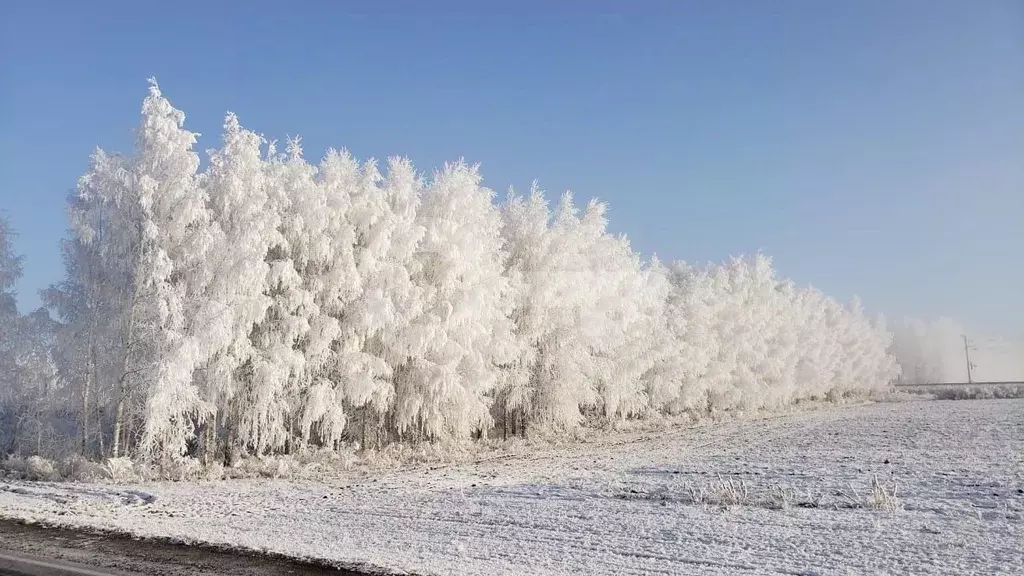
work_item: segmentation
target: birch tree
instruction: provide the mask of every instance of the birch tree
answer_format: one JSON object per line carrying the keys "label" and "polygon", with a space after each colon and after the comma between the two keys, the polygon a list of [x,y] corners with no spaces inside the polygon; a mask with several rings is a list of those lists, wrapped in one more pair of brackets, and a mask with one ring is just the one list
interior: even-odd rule
{"label": "birch tree", "polygon": [[197,313],[202,310],[202,299],[210,270],[204,263],[211,241],[206,194],[200,184],[199,159],[193,148],[198,135],[183,128],[184,114],[164,98],[155,82],[151,81],[149,96],[143,101],[141,125],[138,129],[133,178],[142,212],[142,265],[138,273],[149,293],[147,305],[155,311],[157,329],[152,331],[153,359],[147,379],[149,386],[141,451],[150,455],[177,457],[185,455],[190,441],[195,437],[196,427],[212,415],[213,408],[200,393],[193,378],[193,372],[210,358],[211,352],[205,345],[201,332],[209,328],[209,318]]}
{"label": "birch tree", "polygon": [[211,354],[203,375],[205,400],[217,410],[206,429],[204,452],[209,460],[216,449],[220,423],[232,427],[237,419],[233,403],[240,391],[247,387],[247,367],[251,368],[256,352],[251,338],[254,327],[264,321],[270,306],[268,254],[273,247],[282,245],[280,204],[272,204],[261,147],[266,142],[262,136],[241,127],[238,117],[230,113],[224,119],[221,148],[209,152],[210,160],[205,179],[213,227],[207,263],[212,272],[205,294],[209,315],[221,318],[218,329],[207,332]]}
{"label": "birch tree", "polygon": [[499,380],[499,365],[508,361],[512,343],[509,319],[510,298],[508,280],[502,275],[501,216],[492,203],[493,192],[482,186],[478,169],[461,162],[448,165],[436,174],[424,193],[416,221],[425,231],[417,250],[418,269],[413,280],[422,290],[424,306],[421,313],[412,320],[410,330],[410,359],[396,382],[396,426],[399,431],[412,431],[427,438],[464,437],[488,427],[491,423],[488,396]]}

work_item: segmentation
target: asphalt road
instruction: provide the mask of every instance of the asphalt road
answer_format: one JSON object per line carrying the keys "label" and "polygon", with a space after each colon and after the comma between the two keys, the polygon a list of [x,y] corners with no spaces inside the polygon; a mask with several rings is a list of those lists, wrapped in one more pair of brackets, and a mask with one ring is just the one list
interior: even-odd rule
{"label": "asphalt road", "polygon": [[11,555],[0,552],[0,576],[121,576],[125,573],[108,570],[98,570],[85,566],[53,561],[49,561],[18,555]]}
{"label": "asphalt road", "polygon": [[95,534],[62,529],[38,527],[0,520],[0,576],[240,576],[244,575],[265,576],[289,575],[294,576],[370,576],[370,573],[338,569],[276,557],[241,553],[148,540],[136,540],[126,536]]}

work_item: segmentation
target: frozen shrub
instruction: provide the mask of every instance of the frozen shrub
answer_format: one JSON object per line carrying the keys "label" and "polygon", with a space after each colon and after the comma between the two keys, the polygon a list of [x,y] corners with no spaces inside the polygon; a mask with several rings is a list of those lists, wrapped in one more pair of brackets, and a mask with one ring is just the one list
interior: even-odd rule
{"label": "frozen shrub", "polygon": [[913,391],[908,391],[897,389],[887,389],[870,392],[867,399],[878,402],[907,402],[921,400],[921,394]]}
{"label": "frozen shrub", "polygon": [[142,479],[131,459],[126,457],[109,458],[104,466],[108,478],[115,483],[128,483],[137,482]]}
{"label": "frozen shrub", "polygon": [[290,478],[296,467],[291,457],[286,456],[275,458],[271,458],[264,461],[260,471],[260,475],[267,478]]}
{"label": "frozen shrub", "polygon": [[898,483],[893,479],[891,483],[885,484],[880,483],[877,477],[873,475],[871,483],[871,490],[867,500],[867,506],[872,509],[876,510],[880,510],[892,513],[902,509],[902,504],[897,495],[898,489]]}
{"label": "frozen shrub", "polygon": [[769,490],[766,501],[766,507],[771,509],[784,510],[789,509],[792,505],[796,498],[795,492],[793,488],[780,485],[772,485]]}
{"label": "frozen shrub", "polygon": [[195,458],[188,457],[179,459],[172,460],[159,468],[162,479],[174,481],[196,481],[204,478],[204,468],[201,462]]}
{"label": "frozen shrub", "polygon": [[60,479],[53,462],[39,456],[31,456],[26,460],[25,478],[29,480],[38,481],[52,481]]}
{"label": "frozen shrub", "polygon": [[707,498],[707,494],[703,486],[692,484],[686,487],[689,495],[691,503],[697,505],[705,505]]}
{"label": "frozen shrub", "polygon": [[63,461],[61,468],[61,474],[66,480],[78,482],[95,482],[109,478],[109,474],[103,465],[88,460],[80,455],[73,455]]}
{"label": "frozen shrub", "polygon": [[714,503],[724,507],[739,506],[747,504],[751,498],[747,484],[742,480],[733,480],[735,479],[724,480],[719,476],[719,481],[714,491],[713,495]]}
{"label": "frozen shrub", "polygon": [[244,458],[238,461],[232,466],[223,471],[223,477],[235,479],[268,478],[290,478],[301,468],[291,456],[261,458],[255,457]]}
{"label": "frozen shrub", "polygon": [[222,463],[218,461],[215,461],[205,466],[203,474],[204,479],[213,481],[222,480],[225,476],[225,469]]}
{"label": "frozen shrub", "polygon": [[893,513],[902,509],[902,503],[898,496],[898,484],[894,477],[887,483],[880,482],[874,474],[871,478],[866,496],[862,496],[853,483],[849,484],[849,493],[840,492],[841,503],[836,506],[854,509],[861,509],[865,508]]}
{"label": "frozen shrub", "polygon": [[6,474],[4,475],[12,476],[16,478],[20,478],[24,477],[27,467],[27,463],[25,459],[17,456],[8,456],[0,465],[0,470]]}
{"label": "frozen shrub", "polygon": [[301,453],[295,457],[295,464],[300,469],[297,473],[304,477],[321,477],[332,472],[351,470],[360,460],[353,448],[349,446],[343,446],[337,451],[325,448],[311,450]]}
{"label": "frozen shrub", "polygon": [[1014,398],[1024,398],[1024,385],[968,386],[952,386],[939,388],[927,391],[938,399],[947,400],[999,399]]}
{"label": "frozen shrub", "polygon": [[225,477],[233,479],[248,478],[254,478],[259,476],[260,464],[258,459],[254,458],[244,458],[236,461],[229,467],[225,471]]}

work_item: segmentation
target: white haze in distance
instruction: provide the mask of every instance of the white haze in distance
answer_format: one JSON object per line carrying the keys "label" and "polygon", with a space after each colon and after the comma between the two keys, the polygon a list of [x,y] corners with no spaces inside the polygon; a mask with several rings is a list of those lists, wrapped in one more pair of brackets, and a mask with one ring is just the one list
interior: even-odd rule
{"label": "white haze in distance", "polygon": [[[971,380],[975,382],[1008,381],[1024,381],[1024,345],[1018,342],[1011,342],[995,336],[981,335],[969,331],[953,319],[943,317],[932,321],[927,321],[916,318],[905,318],[889,327],[894,335],[892,349],[902,369],[902,381],[908,383],[968,382],[967,352],[972,365]],[[965,351],[964,334],[968,339],[969,350]]]}

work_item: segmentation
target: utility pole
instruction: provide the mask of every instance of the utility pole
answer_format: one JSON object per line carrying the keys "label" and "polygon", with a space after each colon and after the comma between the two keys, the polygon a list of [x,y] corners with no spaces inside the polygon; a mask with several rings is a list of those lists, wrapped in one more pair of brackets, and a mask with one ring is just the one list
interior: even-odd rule
{"label": "utility pole", "polygon": [[972,369],[974,366],[971,361],[969,352],[970,350],[968,337],[966,335],[962,335],[964,343],[965,356],[966,360],[968,384],[972,384]]}

